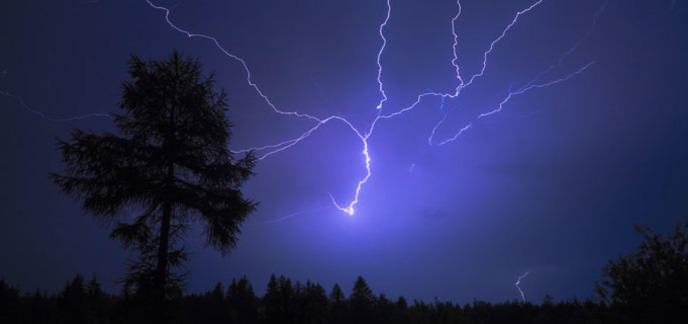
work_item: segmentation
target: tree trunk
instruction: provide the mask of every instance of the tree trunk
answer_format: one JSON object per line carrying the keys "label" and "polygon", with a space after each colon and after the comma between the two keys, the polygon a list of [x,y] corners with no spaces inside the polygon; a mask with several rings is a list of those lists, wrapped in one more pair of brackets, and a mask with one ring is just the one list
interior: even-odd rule
{"label": "tree trunk", "polygon": [[[162,216],[160,228],[158,253],[156,275],[155,277],[156,283],[155,283],[153,316],[155,323],[163,324],[169,322],[169,307],[167,297],[167,289],[169,277],[169,256],[168,258],[171,221],[173,210],[172,205],[169,201],[169,197],[165,197],[165,201],[162,207]],[[174,174],[173,164],[168,167],[168,183],[171,184]]]}
{"label": "tree trunk", "polygon": [[[160,238],[158,252],[157,269],[157,275],[156,293],[158,296],[158,302],[163,303],[166,298],[166,289],[169,270],[168,265],[169,236],[172,213],[171,199],[170,195],[174,184],[174,149],[175,141],[173,127],[175,123],[174,107],[172,105],[169,109],[169,118],[168,133],[163,143],[163,148],[167,161],[167,174],[165,178],[165,189],[164,191],[162,217],[160,231]],[[175,73],[177,63],[175,57]]]}
{"label": "tree trunk", "polygon": [[[158,296],[158,305],[160,313],[157,320],[161,323],[166,322],[167,314],[166,300],[167,298],[166,289],[168,284],[169,274],[169,256],[168,258],[171,221],[173,210],[171,197],[173,190],[175,177],[174,164],[174,154],[176,142],[174,131],[175,119],[175,111],[173,105],[169,107],[169,132],[163,143],[163,147],[167,160],[167,174],[165,178],[165,191],[164,191],[162,216],[159,236],[160,238],[158,253],[157,276],[158,283],[156,288]],[[178,64],[175,60],[175,75]]]}
{"label": "tree trunk", "polygon": [[168,272],[168,257],[169,237],[171,210],[169,203],[165,203],[163,207],[162,220],[160,230],[160,239],[158,252],[157,269],[157,294],[159,294],[159,298],[165,298],[165,287],[167,282]]}
{"label": "tree trunk", "polygon": [[[163,302],[166,297],[166,289],[169,271],[168,266],[169,238],[172,213],[172,207],[169,201],[163,203],[161,224],[160,231],[160,238],[158,250],[157,271],[156,280],[157,278],[156,288],[156,292],[159,302]],[[168,167],[167,183],[170,187],[172,184],[174,173],[174,168],[172,163]]]}

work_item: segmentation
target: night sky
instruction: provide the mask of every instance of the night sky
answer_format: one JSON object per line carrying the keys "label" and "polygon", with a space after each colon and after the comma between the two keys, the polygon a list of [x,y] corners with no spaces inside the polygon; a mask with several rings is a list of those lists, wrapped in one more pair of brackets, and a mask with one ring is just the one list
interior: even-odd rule
{"label": "night sky", "polygon": [[[243,225],[238,247],[225,257],[205,246],[198,230],[186,244],[191,253],[189,292],[206,291],[219,282],[246,274],[261,294],[271,273],[321,283],[329,290],[336,281],[348,292],[358,274],[366,278],[376,293],[419,299],[504,301],[519,298],[514,282],[521,273],[531,273],[520,283],[529,301],[540,302],[547,293],[559,299],[592,296],[606,261],[633,250],[641,240],[631,225],[636,222],[665,232],[688,215],[688,5],[684,1],[610,0],[592,24],[604,1],[547,0],[523,15],[489,55],[485,74],[455,99],[425,98],[416,108],[393,119],[380,120],[368,141],[372,175],[362,189],[353,216],[334,207],[329,194],[344,205],[353,199],[356,185],[366,174],[361,140],[343,123],[327,123],[298,145],[260,161],[244,193],[261,204]],[[59,290],[75,273],[94,274],[110,291],[118,291],[128,253],[108,237],[109,228],[80,210],[80,203],[60,193],[48,173],[63,171],[54,138],[68,138],[71,128],[115,131],[110,119],[99,117],[57,123],[27,109],[38,111],[53,119],[117,111],[129,54],[156,59],[169,57],[174,49],[201,60],[205,73],[216,72],[217,87],[227,90],[233,131],[232,150],[272,144],[296,137],[314,125],[312,120],[277,115],[247,84],[245,70],[206,39],[189,38],[169,27],[162,13],[143,0],[59,1],[1,1],[0,7],[0,153],[0,276],[24,289]],[[319,116],[341,115],[364,133],[378,113],[377,55],[382,42],[377,30],[387,14],[385,0],[329,1],[329,0],[154,1],[172,9],[170,19],[181,28],[214,36],[225,48],[245,60],[262,90],[278,107]],[[383,85],[388,98],[381,111],[389,114],[412,104],[421,92],[453,92],[457,84],[452,59],[451,21],[457,9],[455,0],[391,0],[391,18],[383,31],[388,43],[381,57]],[[456,23],[458,59],[462,77],[480,72],[484,53],[519,11],[533,4],[534,0],[463,0],[462,13]],[[493,110],[510,92],[522,87],[575,46],[575,50],[541,80],[549,81],[564,77],[590,62],[595,64],[569,80],[513,97],[499,113],[477,120],[478,114]],[[427,144],[434,125],[446,115],[433,144],[451,137],[469,122],[473,125],[454,142],[441,146]]]}

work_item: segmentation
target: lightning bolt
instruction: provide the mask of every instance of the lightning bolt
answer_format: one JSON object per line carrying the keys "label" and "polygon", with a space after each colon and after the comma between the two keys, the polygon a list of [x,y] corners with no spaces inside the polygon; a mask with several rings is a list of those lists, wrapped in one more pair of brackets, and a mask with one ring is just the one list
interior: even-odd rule
{"label": "lightning bolt", "polygon": [[529,12],[542,3],[545,0],[538,0],[527,8],[517,12],[513,19],[496,39],[491,42],[488,50],[484,52],[483,57],[482,67],[480,71],[472,76],[465,86],[472,84],[475,79],[483,76],[487,67],[487,59],[489,55],[494,49],[497,43],[501,41],[511,29],[517,22],[520,16]]}
{"label": "lightning bolt", "polygon": [[[392,119],[414,109],[426,98],[437,97],[441,99],[440,111],[443,115],[431,130],[428,140],[429,145],[441,146],[452,142],[459,138],[463,133],[471,128],[474,122],[469,123],[461,128],[451,137],[435,144],[434,138],[437,130],[446,122],[449,110],[444,107],[445,100],[458,98],[462,90],[470,86],[478,79],[484,76],[488,66],[488,59],[499,43],[517,23],[521,17],[537,8],[544,0],[537,0],[524,9],[518,11],[497,37],[491,41],[487,50],[483,52],[481,68],[465,82],[461,72],[458,49],[459,39],[456,24],[462,13],[461,0],[456,0],[456,13],[450,21],[450,32],[452,39],[450,64],[455,73],[457,83],[452,92],[432,91],[418,94],[412,103],[395,111],[383,113],[383,106],[388,100],[383,80],[383,67],[382,60],[387,44],[387,39],[384,32],[391,19],[392,11],[391,0],[385,0],[387,14],[377,29],[382,42],[376,56],[377,72],[377,87],[380,98],[376,106],[378,113],[364,132],[360,130],[344,117],[336,115],[321,117],[310,114],[280,109],[254,80],[253,75],[246,60],[233,53],[225,47],[212,35],[192,32],[175,24],[171,18],[171,9],[156,4],[151,0],[144,0],[150,7],[162,13],[165,21],[173,30],[190,38],[196,38],[208,41],[225,56],[241,65],[246,75],[245,80],[249,85],[274,113],[284,116],[309,120],[315,123],[296,137],[272,144],[241,149],[231,149],[235,153],[257,152],[257,160],[262,160],[293,147],[312,135],[323,126],[331,122],[343,123],[360,140],[365,170],[365,175],[357,183],[353,193],[353,197],[347,204],[341,204],[330,194],[331,201],[336,208],[350,215],[354,214],[363,187],[372,175],[372,161],[369,151],[369,139],[373,134],[378,122]],[[475,120],[498,113],[514,97],[532,90],[548,87],[568,80],[589,68],[594,62],[589,63],[562,77],[547,82],[539,80],[563,63],[565,58],[575,51],[591,32],[591,27],[582,39],[562,55],[557,63],[542,71],[529,82],[514,90],[510,89],[502,101],[493,109],[477,116]],[[113,118],[110,114],[96,113],[62,119],[50,117],[28,106],[21,97],[5,91],[0,91],[0,95],[11,97],[18,101],[24,109],[49,121],[63,122],[95,117]],[[607,2],[594,16],[593,27]]]}
{"label": "lightning bolt", "polygon": [[[451,33],[453,38],[452,49],[452,56],[451,65],[455,68],[456,77],[459,82],[454,93],[427,92],[419,95],[414,103],[394,113],[383,116],[381,118],[390,119],[413,109],[421,102],[423,98],[433,96],[440,96],[442,99],[442,105],[444,105],[444,99],[448,98],[452,99],[458,97],[463,89],[469,87],[478,78],[482,77],[485,73],[487,66],[488,58],[498,44],[515,25],[518,21],[519,17],[531,11],[543,2],[543,0],[536,1],[528,7],[520,11],[518,11],[512,20],[502,31],[499,36],[492,41],[489,47],[483,54],[482,66],[479,72],[471,76],[468,82],[464,83],[460,73],[460,68],[457,62],[458,58],[457,48],[458,44],[458,35],[456,31],[456,22],[460,16],[462,8],[459,0],[457,0],[457,13],[451,21]],[[432,129],[428,141],[429,145],[433,145],[433,140],[438,129],[446,120],[448,113],[443,111],[443,116],[435,125]],[[437,145],[444,145],[457,139],[460,135],[471,127],[473,123],[470,123],[459,130],[459,132],[449,139],[441,142]]]}
{"label": "lightning bolt", "polygon": [[575,76],[583,72],[589,67],[596,62],[591,62],[584,65],[584,66],[562,78],[554,80],[549,82],[538,84],[532,84],[530,83],[526,86],[519,89],[515,91],[510,91],[506,97],[499,103],[498,107],[490,111],[479,114],[478,118],[486,117],[497,113],[501,111],[504,105],[513,97],[524,93],[533,89],[547,87],[561,82],[566,81]]}
{"label": "lightning bolt", "polygon": [[[452,49],[452,59],[450,63],[454,67],[456,78],[459,82],[459,83],[455,89],[454,97],[458,96],[460,88],[464,86],[463,80],[460,74],[460,68],[458,64],[458,55],[457,51],[458,41],[458,35],[456,31],[456,23],[459,18],[461,14],[462,8],[459,0],[457,0],[456,3],[457,7],[457,11],[456,15],[452,18],[451,23],[451,33],[453,38]],[[444,104],[444,96],[443,98],[442,104]]]}
{"label": "lightning bolt", "polygon": [[189,38],[199,38],[209,40],[226,56],[240,63],[245,71],[246,73],[246,80],[249,86],[253,88],[256,92],[267,104],[274,112],[283,115],[310,119],[319,122],[322,120],[312,115],[297,112],[280,110],[269,98],[253,80],[252,73],[244,59],[232,53],[224,47],[221,44],[215,37],[209,35],[198,33],[193,33],[179,27],[170,20],[170,9],[165,7],[156,5],[150,0],[145,0],[151,7],[160,11],[164,12],[164,18],[168,25],[176,31],[185,35]]}
{"label": "lightning bolt", "polygon": [[[606,0],[593,15],[592,22],[585,34],[570,48],[560,56],[556,64],[552,64],[546,69],[540,72],[529,82],[524,85],[516,91],[509,90],[506,96],[498,105],[496,109],[478,115],[477,119],[491,115],[501,111],[504,105],[515,96],[519,95],[534,89],[547,87],[567,80],[581,73],[591,66],[595,62],[590,62],[573,72],[560,78],[547,82],[537,84],[541,78],[561,66],[568,57],[573,53],[589,38],[601,15],[608,4],[608,0]],[[466,86],[471,84],[475,76],[483,76],[486,65],[486,60],[489,53],[493,50],[495,45],[517,21],[519,14],[523,14],[532,9],[542,1],[540,1],[517,13],[513,20],[496,40],[492,42],[489,49],[484,53],[483,68],[480,72],[474,75]],[[455,135],[436,144],[438,147],[452,142],[456,140],[467,130],[474,124],[471,122],[460,129]],[[434,126],[428,139],[428,144],[433,145],[433,140],[437,130],[446,120],[448,115],[448,111],[442,109],[443,116]],[[459,92],[462,87],[458,87]],[[444,106],[444,101],[442,101],[442,106]]]}
{"label": "lightning bolt", "polygon": [[384,90],[384,86],[382,80],[382,69],[381,58],[387,43],[387,40],[383,32],[384,27],[388,24],[391,14],[391,7],[390,0],[386,0],[387,10],[386,18],[383,22],[379,27],[378,31],[380,36],[382,40],[382,45],[378,52],[377,57],[377,63],[378,69],[377,78],[378,88],[380,93],[382,97],[376,107],[377,109],[381,109],[383,104],[388,99]]}
{"label": "lightning bolt", "polygon": [[523,291],[520,287],[521,280],[525,278],[529,275],[529,272],[525,272],[524,274],[520,275],[514,285],[518,290],[520,294],[521,298],[523,302],[527,302],[526,301],[525,295]]}
{"label": "lightning bolt", "polygon": [[[331,201],[336,208],[352,216],[355,211],[354,207],[358,204],[361,191],[372,175],[371,160],[368,141],[379,121],[393,118],[414,109],[427,97],[441,97],[443,106],[446,98],[452,99],[458,97],[463,89],[471,85],[477,79],[484,75],[488,65],[488,58],[498,44],[516,24],[521,16],[531,12],[544,1],[539,0],[524,9],[517,12],[511,21],[490,44],[488,49],[484,52],[481,69],[470,77],[469,82],[464,82],[458,61],[459,57],[457,48],[459,37],[456,28],[456,23],[461,15],[462,9],[460,0],[456,1],[457,12],[450,21],[452,41],[452,57],[450,64],[454,69],[456,78],[458,83],[453,93],[434,91],[419,94],[413,103],[392,113],[382,114],[383,105],[388,99],[385,90],[382,74],[383,70],[382,57],[388,41],[383,31],[390,21],[392,11],[391,0],[385,0],[386,6],[386,15],[378,30],[382,43],[377,53],[377,83],[380,96],[376,109],[380,112],[371,123],[366,132],[361,132],[348,120],[341,116],[333,115],[323,118],[318,117],[293,111],[283,111],[276,107],[252,79],[251,72],[245,60],[232,53],[222,46],[215,37],[204,34],[193,33],[177,26],[170,20],[170,12],[168,8],[156,5],[150,0],[145,0],[152,8],[162,11],[166,22],[173,29],[191,38],[197,37],[211,41],[222,53],[241,64],[247,75],[246,81],[270,107],[278,114],[311,119],[317,123],[298,136],[275,144],[253,147],[241,150],[232,150],[236,153],[244,153],[249,151],[264,152],[258,155],[258,159],[262,160],[270,156],[291,148],[310,136],[322,126],[332,121],[337,121],[345,124],[360,141],[363,148],[362,152],[366,172],[364,177],[357,182],[352,200],[347,204],[342,205],[330,194]],[[499,112],[506,103],[513,97],[535,89],[547,87],[567,80],[581,73],[593,63],[588,63],[579,69],[561,78],[546,82],[537,82],[540,76],[515,91],[510,91],[497,108],[479,115],[476,120]],[[453,136],[437,144],[439,146],[452,142],[471,127],[473,123],[469,123],[463,127]],[[446,120],[448,113],[441,108],[444,115],[440,121],[434,126],[428,139],[428,144],[433,145],[433,138],[437,130]],[[559,63],[576,49],[579,44],[563,55]]]}
{"label": "lightning bolt", "polygon": [[46,114],[45,113],[32,108],[25,102],[23,98],[10,92],[4,90],[0,90],[0,96],[8,97],[14,99],[22,108],[30,113],[34,114],[45,120],[52,122],[61,123],[81,120],[98,117],[99,118],[104,118],[113,119],[113,115],[106,113],[90,113],[82,115],[70,117],[63,118],[59,118],[51,117]]}
{"label": "lightning bolt", "polygon": [[[22,97],[11,92],[4,90],[0,90],[0,96],[8,97],[16,101],[22,108],[30,113],[38,116],[43,119],[51,122],[60,123],[68,122],[73,121],[77,121],[92,118],[104,118],[113,119],[113,115],[106,113],[90,113],[76,116],[61,118],[52,117],[38,110],[34,109],[28,105]],[[0,71],[0,79],[5,78],[8,73],[6,70]]]}

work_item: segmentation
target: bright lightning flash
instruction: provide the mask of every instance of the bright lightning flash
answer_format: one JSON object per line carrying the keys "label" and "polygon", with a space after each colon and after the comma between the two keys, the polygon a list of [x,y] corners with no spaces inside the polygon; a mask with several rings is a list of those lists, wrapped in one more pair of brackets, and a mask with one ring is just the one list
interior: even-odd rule
{"label": "bright lightning flash", "polygon": [[[453,99],[458,97],[462,90],[472,85],[474,81],[484,76],[488,66],[488,58],[499,43],[517,23],[520,18],[537,8],[544,0],[537,0],[525,9],[517,12],[511,21],[490,44],[488,49],[484,52],[481,68],[478,73],[471,75],[465,83],[460,71],[458,50],[459,36],[456,30],[456,24],[462,13],[460,0],[455,1],[457,10],[450,22],[450,31],[452,38],[452,57],[450,64],[455,72],[457,84],[452,93],[431,91],[419,94],[413,103],[394,112],[382,114],[383,106],[388,100],[383,81],[383,68],[382,59],[387,43],[384,30],[390,21],[392,12],[391,0],[386,0],[386,15],[378,30],[382,43],[377,53],[377,86],[380,97],[376,107],[379,112],[365,132],[359,130],[345,117],[334,115],[320,117],[295,111],[282,110],[274,104],[254,80],[246,60],[228,51],[214,36],[198,33],[194,33],[180,27],[173,22],[170,17],[171,12],[169,8],[157,5],[151,0],[145,0],[150,7],[163,13],[166,23],[174,30],[190,38],[199,38],[209,41],[227,57],[239,63],[246,73],[246,82],[276,114],[312,120],[315,124],[297,137],[273,144],[231,151],[235,153],[243,153],[251,151],[260,152],[257,160],[262,160],[274,154],[287,150],[310,136],[322,126],[330,122],[340,122],[346,125],[361,142],[366,175],[357,183],[352,200],[346,204],[341,204],[330,194],[332,202],[336,208],[353,216],[362,189],[372,174],[372,161],[369,152],[368,140],[373,133],[378,121],[391,119],[412,110],[428,97],[441,97],[443,107],[445,99]],[[566,57],[576,50],[582,41],[591,33],[589,29],[583,39],[577,43],[559,59],[558,63],[541,72],[531,81],[515,90],[510,90],[495,109],[477,115],[476,120],[498,113],[513,97],[535,89],[548,87],[567,80],[581,73],[591,66],[593,61],[562,77],[548,81],[540,81],[540,78],[559,66]],[[63,119],[51,118],[39,111],[32,109],[19,97],[9,92],[0,91],[0,95],[11,97],[17,100],[23,108],[49,121],[62,122],[94,117],[112,118],[110,114],[95,113]],[[435,144],[434,138],[437,130],[445,121],[449,110],[441,108],[443,116],[432,129],[428,141],[429,145],[441,146],[454,141],[472,126],[472,122],[462,127],[455,135]],[[525,302],[525,297],[518,285],[528,272],[520,277],[516,284]],[[594,15],[593,26],[604,6]]]}

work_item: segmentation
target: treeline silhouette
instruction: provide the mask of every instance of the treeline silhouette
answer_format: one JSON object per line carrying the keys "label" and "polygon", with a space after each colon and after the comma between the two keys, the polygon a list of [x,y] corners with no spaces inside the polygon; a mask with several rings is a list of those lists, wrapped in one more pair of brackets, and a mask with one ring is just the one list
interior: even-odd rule
{"label": "treeline silhouette", "polygon": [[[336,323],[511,323],[605,323],[626,322],[630,319],[601,302],[572,300],[554,303],[548,297],[541,305],[514,301],[494,304],[478,301],[463,305],[447,302],[436,301],[430,302],[418,301],[408,302],[403,296],[393,301],[383,294],[375,295],[362,277],[357,279],[351,292],[348,296],[336,284],[328,293],[321,285],[308,281],[304,283],[273,275],[268,282],[266,293],[261,297],[255,295],[252,286],[246,278],[235,280],[226,288],[220,283],[207,293],[178,296],[171,301],[167,321],[171,323],[277,323],[281,324]],[[124,291],[119,294],[111,294],[104,291],[94,277],[86,281],[82,275],[77,275],[57,294],[48,294],[37,291],[23,294],[0,278],[0,323],[148,323],[155,320],[140,296]]]}
{"label": "treeline silhouette", "polygon": [[644,239],[635,252],[611,261],[603,270],[604,280],[597,283],[598,300],[575,300],[555,302],[548,296],[539,304],[514,301],[495,304],[479,301],[463,305],[436,300],[432,302],[418,301],[408,302],[403,296],[393,300],[383,294],[375,295],[363,277],[358,277],[348,296],[336,283],[328,292],[319,284],[308,281],[304,283],[272,275],[263,296],[256,296],[253,287],[245,277],[231,282],[226,289],[220,282],[211,291],[200,294],[182,294],[181,287],[178,294],[171,295],[161,304],[157,291],[124,284],[119,295],[105,292],[94,276],[89,281],[80,275],[67,282],[62,291],[52,294],[41,292],[24,292],[0,279],[0,324],[29,323],[215,323],[299,324],[388,323],[400,324],[447,323],[485,324],[496,323],[688,323],[688,222],[677,224],[672,232],[665,235],[654,233],[649,228],[635,227]]}

